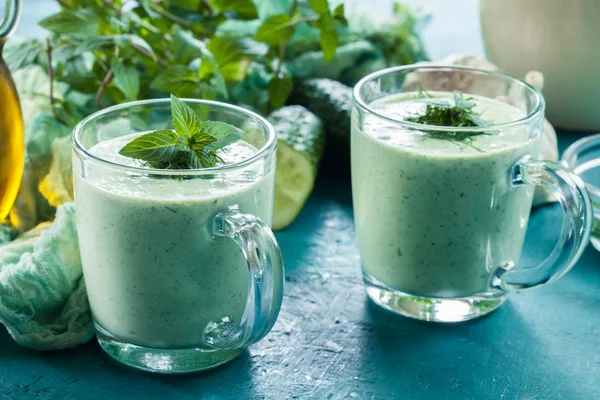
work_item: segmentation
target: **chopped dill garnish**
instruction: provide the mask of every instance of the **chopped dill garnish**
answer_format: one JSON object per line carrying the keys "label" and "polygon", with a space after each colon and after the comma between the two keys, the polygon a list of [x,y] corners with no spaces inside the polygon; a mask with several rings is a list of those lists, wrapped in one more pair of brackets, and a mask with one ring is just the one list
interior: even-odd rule
{"label": "chopped dill garnish", "polygon": [[[413,115],[405,118],[406,121],[427,125],[446,127],[483,127],[491,125],[481,118],[479,113],[473,111],[476,104],[471,96],[466,98],[460,91],[454,91],[453,95],[454,105],[439,103],[428,103],[425,108],[424,112],[417,115]],[[429,137],[448,140],[457,145],[469,146],[479,151],[483,151],[473,145],[476,136],[493,134],[495,132],[489,131],[460,131],[462,130],[450,131],[424,130],[424,133]],[[418,98],[435,98],[421,87],[419,87]]]}

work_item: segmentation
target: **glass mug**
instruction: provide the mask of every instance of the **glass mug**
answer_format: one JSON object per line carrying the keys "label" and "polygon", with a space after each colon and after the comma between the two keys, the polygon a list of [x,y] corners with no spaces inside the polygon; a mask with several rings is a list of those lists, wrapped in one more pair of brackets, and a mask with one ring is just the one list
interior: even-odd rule
{"label": "glass mug", "polygon": [[[468,320],[488,313],[502,304],[508,291],[531,288],[554,281],[571,269],[581,255],[589,239],[592,209],[583,182],[573,173],[557,163],[538,160],[544,112],[543,96],[527,83],[505,74],[462,67],[402,66],[376,72],[362,79],[354,88],[351,147],[353,200],[357,239],[366,289],[369,297],[377,304],[396,313],[422,320],[448,322]],[[487,112],[502,112],[502,122],[491,126],[459,128],[461,132],[492,132],[480,141],[490,147],[469,149],[455,142],[429,137],[431,133],[457,132],[455,127],[425,125],[407,121],[391,107],[392,96],[415,95],[421,91],[420,87],[426,91],[452,92],[456,90],[479,98]],[[524,240],[535,185],[541,185],[551,190],[559,200],[565,214],[558,243],[548,258],[536,267],[522,267],[518,263]]]}
{"label": "glass mug", "polygon": [[229,123],[244,130],[245,149],[253,149],[237,163],[197,170],[172,170],[144,168],[130,165],[116,154],[130,139],[123,136],[158,129],[172,129],[169,98],[134,102],[110,107],[91,115],[77,125],[73,134],[73,173],[78,234],[85,282],[99,343],[110,356],[127,365],[154,372],[179,373],[208,369],[231,360],[246,347],[262,339],[271,329],[279,313],[283,292],[284,268],[281,252],[270,228],[273,206],[276,147],[276,136],[273,128],[263,117],[233,105],[203,100],[183,100],[205,119]]}
{"label": "glass mug", "polygon": [[600,133],[595,135],[587,136],[571,144],[564,152],[561,159],[562,164],[571,169],[580,176],[585,183],[592,202],[594,220],[592,224],[592,231],[590,237],[590,241],[592,245],[596,250],[600,251]]}

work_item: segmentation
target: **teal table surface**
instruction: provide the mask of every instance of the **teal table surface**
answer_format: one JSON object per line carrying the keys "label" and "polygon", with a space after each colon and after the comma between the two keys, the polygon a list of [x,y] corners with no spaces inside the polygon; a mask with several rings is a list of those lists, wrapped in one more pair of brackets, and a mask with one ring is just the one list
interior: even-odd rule
{"label": "teal table surface", "polygon": [[[227,365],[207,373],[184,376],[157,376],[128,369],[112,362],[94,341],[73,350],[51,353],[29,351],[16,345],[4,331],[0,332],[0,400],[27,399],[45,400],[140,399],[342,399],[563,399],[592,400],[600,397],[600,254],[589,247],[575,269],[555,284],[537,290],[511,294],[506,304],[491,315],[468,323],[448,325],[422,323],[396,316],[375,307],[366,297],[361,278],[358,253],[355,244],[350,185],[322,171],[313,194],[296,222],[287,230],[277,234],[287,264],[285,298],[280,316],[272,332],[262,341]],[[458,50],[482,53],[475,1],[448,2],[438,1],[414,1],[430,5],[436,14],[425,34],[431,53],[437,57]],[[556,205],[547,205],[533,211],[522,261],[528,264],[541,260],[553,247],[561,222],[561,209]],[[25,0],[26,7],[35,7],[23,22],[22,33],[48,8],[48,0]],[[559,133],[561,150],[583,134]],[[454,18],[458,15],[464,16],[459,25]]]}

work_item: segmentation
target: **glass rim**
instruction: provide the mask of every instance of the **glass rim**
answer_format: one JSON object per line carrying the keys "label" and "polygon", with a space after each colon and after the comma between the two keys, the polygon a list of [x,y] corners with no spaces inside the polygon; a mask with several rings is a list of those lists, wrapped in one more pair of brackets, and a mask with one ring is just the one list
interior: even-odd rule
{"label": "glass rim", "polygon": [[[578,161],[579,156],[595,147],[600,147],[600,133],[588,136],[587,136],[576,141],[569,145],[565,151],[564,151],[560,161],[565,166],[573,171],[577,170],[579,166],[591,161],[590,160],[581,164]],[[592,196],[600,198],[600,187],[586,181],[582,178],[588,191]]]}
{"label": "glass rim", "polygon": [[545,101],[543,96],[539,90],[523,80],[509,74],[470,67],[462,66],[435,64],[425,65],[412,64],[387,68],[371,73],[360,80],[355,86],[353,90],[353,103],[364,111],[368,112],[382,119],[402,126],[412,130],[418,130],[425,131],[432,130],[450,132],[456,131],[457,127],[442,126],[423,124],[390,117],[376,111],[365,102],[360,93],[363,86],[368,83],[378,78],[400,72],[415,70],[456,70],[467,71],[484,75],[493,76],[501,78],[515,82],[528,89],[534,94],[536,102],[535,107],[525,116],[517,120],[494,124],[483,127],[461,127],[460,132],[484,132],[501,128],[505,128],[517,125],[526,124],[539,115],[545,109]]}
{"label": "glass rim", "polygon": [[276,137],[276,133],[271,123],[263,117],[254,112],[235,105],[217,101],[200,99],[182,98],[180,100],[187,104],[200,104],[227,109],[244,114],[258,121],[268,134],[265,144],[250,157],[238,162],[208,168],[194,169],[166,169],[150,168],[126,165],[116,162],[110,161],[95,155],[90,152],[84,147],[79,139],[81,133],[89,123],[105,115],[138,106],[154,106],[166,104],[170,104],[171,100],[168,98],[159,98],[128,102],[108,107],[91,114],[79,122],[73,129],[71,142],[74,150],[95,162],[105,164],[113,168],[119,169],[151,175],[175,176],[204,175],[219,173],[240,169],[256,162],[264,158],[275,150],[277,142]]}

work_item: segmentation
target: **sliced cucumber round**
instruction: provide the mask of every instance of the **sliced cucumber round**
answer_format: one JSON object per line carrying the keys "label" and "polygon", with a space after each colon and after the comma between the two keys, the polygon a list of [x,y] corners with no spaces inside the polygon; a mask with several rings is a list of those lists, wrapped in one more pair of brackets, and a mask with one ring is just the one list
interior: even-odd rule
{"label": "sliced cucumber round", "polygon": [[277,158],[273,227],[274,230],[282,230],[291,224],[296,218],[300,212],[313,189],[316,176],[316,168],[303,153],[298,152],[285,142],[281,141],[278,143]]}
{"label": "sliced cucumber round", "polygon": [[268,118],[277,132],[278,140],[273,230],[282,230],[291,224],[299,214],[313,189],[317,173],[318,165],[322,157],[325,143],[325,134],[320,119],[302,106],[288,106],[275,111]]}

